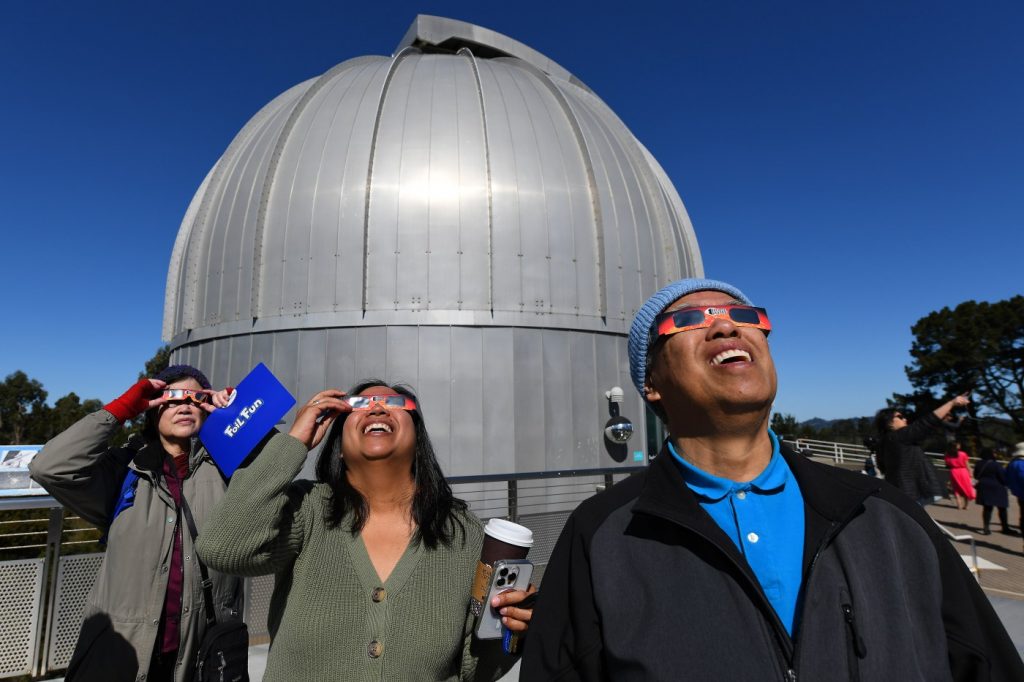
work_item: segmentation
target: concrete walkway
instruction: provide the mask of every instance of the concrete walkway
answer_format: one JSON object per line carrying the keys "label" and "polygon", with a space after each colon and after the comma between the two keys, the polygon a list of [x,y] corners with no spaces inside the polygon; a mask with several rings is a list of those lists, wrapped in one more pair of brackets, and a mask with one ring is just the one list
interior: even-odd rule
{"label": "concrete walkway", "polygon": [[[1010,495],[1009,517],[1011,534],[1007,535],[1000,532],[1001,528],[995,512],[990,535],[982,535],[982,509],[971,502],[966,510],[958,510],[952,501],[944,500],[925,508],[929,514],[939,523],[956,535],[970,534],[974,539],[980,561],[979,582],[989,596],[1000,596],[1024,601],[1024,540],[1017,525],[1019,517],[1016,499]],[[970,554],[969,543],[957,541],[956,546],[961,556]]]}

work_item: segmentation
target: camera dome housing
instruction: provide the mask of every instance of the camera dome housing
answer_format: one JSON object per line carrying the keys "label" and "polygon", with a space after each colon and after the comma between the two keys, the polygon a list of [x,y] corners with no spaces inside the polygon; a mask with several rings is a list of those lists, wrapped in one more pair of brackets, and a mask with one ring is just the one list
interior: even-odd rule
{"label": "camera dome housing", "polygon": [[634,428],[632,422],[627,418],[620,416],[611,419],[604,429],[605,438],[615,444],[625,444],[632,436],[634,432]]}

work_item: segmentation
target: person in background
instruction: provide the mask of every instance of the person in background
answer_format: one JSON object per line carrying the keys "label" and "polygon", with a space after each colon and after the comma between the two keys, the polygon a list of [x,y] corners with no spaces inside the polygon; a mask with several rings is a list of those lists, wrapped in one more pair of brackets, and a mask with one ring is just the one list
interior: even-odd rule
{"label": "person in background", "polygon": [[[67,681],[113,682],[141,680],[148,682],[190,682],[207,619],[202,582],[190,534],[180,512],[182,503],[187,503],[201,532],[212,508],[221,500],[228,485],[196,437],[208,412],[216,408],[210,403],[211,385],[203,373],[189,365],[173,365],[150,379],[142,379],[102,410],[85,417],[48,442],[29,465],[32,478],[71,511],[106,532],[106,550],[99,573],[86,604],[81,631],[66,674]],[[211,572],[218,622],[241,617],[243,586],[237,577]],[[141,438],[133,436],[123,448],[109,445],[124,422],[145,413],[145,423]]]}
{"label": "person in background", "polygon": [[1006,468],[1006,483],[1009,490],[1017,498],[1019,517],[1018,521],[1020,534],[1024,537],[1024,441],[1016,444],[1012,457]]}
{"label": "person in background", "polygon": [[863,446],[868,450],[868,454],[865,459],[862,469],[862,473],[871,477],[878,477],[877,459],[876,455],[877,445],[877,440],[872,436],[868,436],[863,439]]}
{"label": "person in background", "polygon": [[544,585],[525,649],[520,678],[530,682],[724,680],[893,681],[1024,681],[1022,661],[989,601],[954,548],[922,508],[885,482],[811,460],[791,450],[767,427],[778,382],[767,335],[773,329],[767,315],[734,286],[714,280],[686,279],[669,284],[645,302],[634,318],[628,342],[631,379],[641,396],[668,428],[661,454],[644,470],[581,503],[570,515],[544,573]]}
{"label": "person in background", "polygon": [[971,475],[969,467],[969,457],[961,448],[961,444],[957,441],[951,441],[947,447],[944,459],[950,475],[950,481],[955,501],[958,509],[966,510],[969,502],[976,498],[976,493],[971,480]]}
{"label": "person in background", "polygon": [[[469,592],[483,543],[483,525],[454,497],[436,459],[416,397],[409,389],[374,379],[359,383],[347,394],[331,388],[317,393],[300,409],[288,434],[274,432],[259,446],[251,463],[236,472],[225,500],[212,515],[198,541],[198,553],[212,568],[238,575],[276,574],[268,621],[272,640],[263,681],[324,680],[493,680],[503,675],[518,660],[503,653],[500,640],[475,641]],[[499,609],[507,628],[524,633],[533,611],[514,606],[528,595],[520,589],[500,594],[491,605]],[[293,481],[306,460],[307,453],[325,439],[316,467],[317,481]]]}
{"label": "person in background", "polygon": [[981,450],[980,459],[976,464],[974,470],[974,476],[977,482],[977,503],[982,506],[982,517],[983,527],[980,534],[986,535],[990,534],[990,525],[993,508],[997,509],[1001,526],[1001,532],[1008,535],[1013,534],[1008,524],[1008,507],[1009,503],[1004,470],[1001,464],[996,460],[996,452],[992,448],[986,447]]}
{"label": "person in background", "polygon": [[886,480],[923,506],[932,503],[936,498],[944,495],[944,487],[940,483],[936,470],[920,446],[920,442],[931,432],[945,427],[944,421],[954,407],[966,406],[970,401],[966,394],[961,394],[944,403],[930,413],[912,423],[907,420],[901,409],[885,408],[876,412],[875,425],[879,438],[879,451],[878,464]]}

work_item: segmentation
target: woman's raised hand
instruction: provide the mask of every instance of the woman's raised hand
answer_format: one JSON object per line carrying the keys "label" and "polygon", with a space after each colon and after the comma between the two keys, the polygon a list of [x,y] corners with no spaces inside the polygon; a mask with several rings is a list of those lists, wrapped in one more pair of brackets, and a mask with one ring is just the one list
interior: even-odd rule
{"label": "woman's raised hand", "polygon": [[218,391],[208,390],[202,391],[209,396],[209,400],[203,403],[199,403],[199,407],[207,413],[211,413],[217,409],[227,407],[231,402],[231,397],[235,390],[233,387],[228,386]]}
{"label": "woman's raised hand", "polygon": [[336,418],[343,412],[351,412],[351,406],[343,400],[345,393],[335,389],[326,389],[314,395],[299,411],[288,434],[306,445],[307,449],[311,449],[319,444]]}
{"label": "woman's raised hand", "polygon": [[166,387],[166,382],[158,379],[144,379],[139,380],[119,397],[103,407],[121,422],[133,419],[147,410],[166,401],[161,391]]}

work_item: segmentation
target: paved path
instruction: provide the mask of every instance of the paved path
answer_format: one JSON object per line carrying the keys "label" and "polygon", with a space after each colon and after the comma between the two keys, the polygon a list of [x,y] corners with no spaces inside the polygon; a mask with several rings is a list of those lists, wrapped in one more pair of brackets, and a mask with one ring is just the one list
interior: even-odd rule
{"label": "paved path", "polygon": [[[1011,504],[1009,514],[1012,535],[1001,534],[997,514],[993,513],[992,535],[982,535],[982,509],[972,503],[966,511],[958,510],[952,501],[944,500],[925,508],[934,519],[955,534],[968,534],[974,537],[979,558],[1003,568],[1004,570],[982,568],[979,572],[979,582],[990,596],[1000,596],[1024,601],[1024,543],[1017,523],[1019,518],[1016,500],[1010,495]],[[955,544],[962,556],[969,554],[969,543],[959,542]]]}

